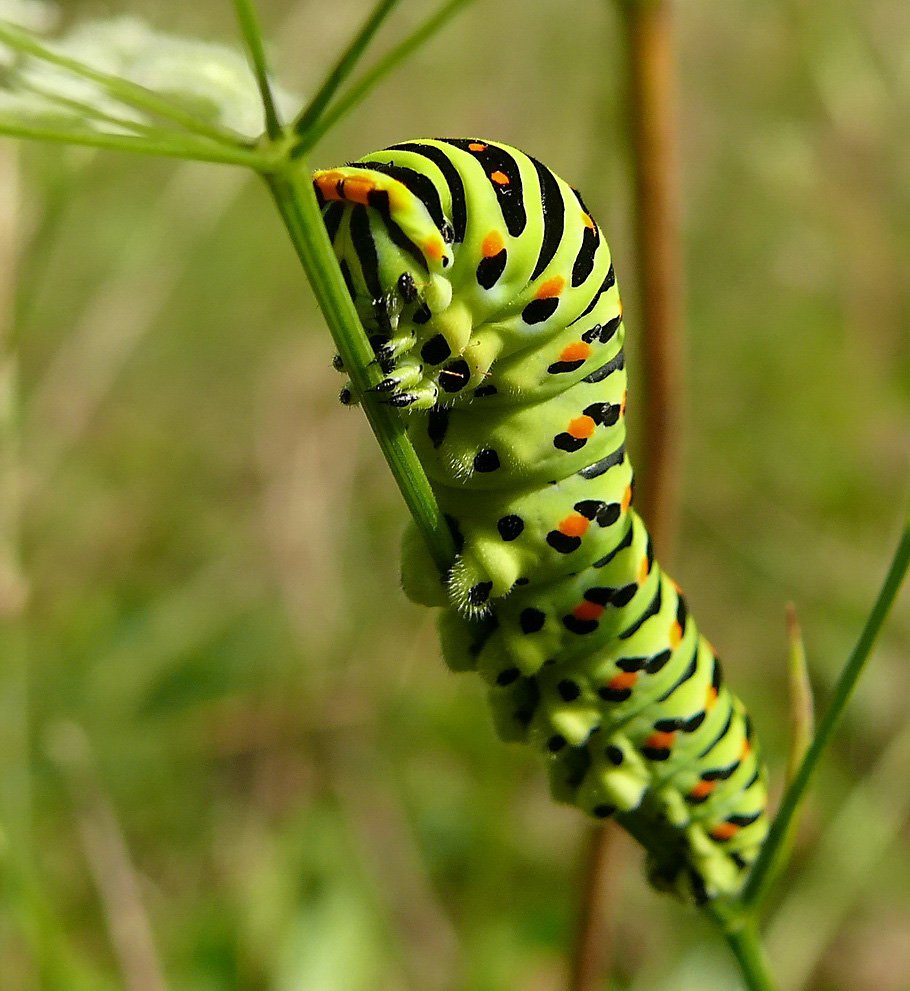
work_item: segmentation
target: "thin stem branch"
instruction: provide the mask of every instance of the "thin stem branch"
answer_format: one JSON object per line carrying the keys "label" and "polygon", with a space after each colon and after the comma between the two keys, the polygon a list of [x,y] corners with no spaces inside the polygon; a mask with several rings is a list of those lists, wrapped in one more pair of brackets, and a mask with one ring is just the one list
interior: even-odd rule
{"label": "thin stem branch", "polygon": [[29,83],[27,87],[27,91],[44,99],[50,104],[73,111],[75,115],[87,121],[93,121],[119,128],[129,133],[137,134],[172,133],[163,131],[148,123],[117,116],[106,112],[87,102],[63,96],[47,88]]}
{"label": "thin stem branch", "polygon": [[257,11],[253,0],[234,0],[235,11],[242,35],[248,50],[262,101],[266,132],[270,139],[277,140],[281,134],[282,126],[277,112],[269,78],[268,65],[263,40],[263,36]]}
{"label": "thin stem branch", "polygon": [[264,153],[243,147],[209,142],[160,131],[160,137],[121,135],[91,131],[86,129],[29,124],[19,119],[0,118],[0,135],[110,150],[125,151],[153,156],[245,166],[260,172],[268,172],[276,166],[276,160]]}
{"label": "thin stem branch", "polygon": [[200,119],[149,89],[124,78],[99,70],[77,60],[48,48],[27,32],[0,20],[0,41],[21,52],[68,71],[77,76],[93,81],[124,104],[169,121],[191,132],[218,143],[233,147],[246,140],[244,136],[229,129],[212,125]]}
{"label": "thin stem branch", "polygon": [[402,495],[440,572],[445,573],[454,561],[455,551],[451,533],[442,515],[422,466],[407,435],[403,419],[397,411],[378,402],[371,388],[378,384],[382,376],[343,279],[323,222],[306,166],[299,161],[293,178],[286,173],[267,176],[268,184],[355,389],[361,398],[366,415]]}
{"label": "thin stem branch", "polygon": [[290,152],[294,158],[307,154],[322,137],[366,97],[382,78],[394,69],[437,32],[462,8],[467,6],[475,0],[450,0],[410,35],[388,53],[370,70],[356,82],[319,117],[305,133],[301,133],[298,145]]}
{"label": "thin stem branch", "polygon": [[831,702],[818,724],[816,734],[792,782],[785,793],[780,807],[742,895],[742,905],[756,910],[760,905],[780,867],[780,861],[794,820],[812,777],[840,722],[858,681],[870,657],[872,648],[910,565],[910,519],[908,519],[875,603],[855,646],[838,679]]}
{"label": "thin stem branch", "polygon": [[380,0],[358,33],[352,40],[335,65],[326,77],[322,85],[295,121],[293,127],[294,133],[305,134],[320,116],[343,82],[351,75],[382,23],[398,3],[398,0]]}

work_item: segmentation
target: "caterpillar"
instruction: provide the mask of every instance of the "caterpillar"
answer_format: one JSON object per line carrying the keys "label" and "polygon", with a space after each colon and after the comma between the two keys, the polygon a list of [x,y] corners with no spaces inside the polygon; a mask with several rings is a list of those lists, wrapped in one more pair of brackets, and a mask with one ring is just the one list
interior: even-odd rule
{"label": "caterpillar", "polygon": [[[483,139],[420,139],[396,144],[343,167],[317,171],[312,179],[341,272],[384,375],[375,391],[399,410],[457,544],[458,557],[442,583],[415,530],[406,535],[402,569],[404,590],[415,601],[443,608],[439,624],[443,655],[452,670],[475,670],[486,680],[497,732],[503,739],[527,741],[545,756],[553,795],[599,820],[613,815],[647,847],[650,882],[696,903],[739,891],[767,833],[766,774],[744,705],[727,687],[714,648],[699,632],[680,589],[656,563],[647,529],[633,508],[633,473],[625,448],[626,383],[622,308],[609,247],[579,193],[539,161],[505,144]],[[359,401],[347,385],[341,400]]]}

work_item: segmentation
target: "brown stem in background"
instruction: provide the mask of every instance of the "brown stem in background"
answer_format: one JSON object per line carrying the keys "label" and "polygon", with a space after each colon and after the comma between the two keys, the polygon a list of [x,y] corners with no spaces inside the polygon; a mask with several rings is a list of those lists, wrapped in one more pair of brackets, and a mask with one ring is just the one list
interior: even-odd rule
{"label": "brown stem in background", "polygon": [[658,555],[665,559],[670,555],[677,515],[680,455],[682,335],[682,263],[677,156],[677,129],[675,99],[675,66],[670,3],[665,0],[639,0],[628,3],[626,20],[629,51],[629,115],[634,159],[636,251],[641,313],[644,397],[637,405],[643,426],[641,485],[637,489],[638,509],[648,526]]}
{"label": "brown stem in background", "polygon": [[[30,796],[28,700],[28,664],[25,634],[25,612],[28,588],[21,562],[21,449],[19,427],[18,356],[13,338],[19,216],[18,196],[19,164],[15,148],[5,147],[0,150],[0,821],[3,825],[6,864],[21,866],[27,862],[30,832]],[[3,939],[0,935],[0,957],[3,953]]]}
{"label": "brown stem in background", "polygon": [[[658,555],[669,556],[676,524],[680,455],[682,331],[682,260],[679,215],[675,89],[675,69],[671,9],[668,0],[620,0],[626,22],[629,119],[635,179],[635,219],[637,268],[641,313],[644,398],[636,405],[642,422],[642,464],[637,491],[638,508],[647,523]],[[596,826],[590,830],[569,986],[571,991],[591,991],[602,987],[610,956],[607,917],[611,891],[616,889],[615,871],[606,871],[613,845],[622,840],[614,826]]]}

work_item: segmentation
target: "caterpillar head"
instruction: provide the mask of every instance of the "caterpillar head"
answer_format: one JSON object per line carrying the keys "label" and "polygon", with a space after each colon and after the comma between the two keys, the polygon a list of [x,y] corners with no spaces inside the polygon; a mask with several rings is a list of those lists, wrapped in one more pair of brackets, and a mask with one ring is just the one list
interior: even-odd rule
{"label": "caterpillar head", "polygon": [[325,217],[351,295],[365,324],[381,331],[394,331],[404,311],[410,308],[414,314],[423,306],[433,315],[445,311],[452,299],[452,287],[446,275],[455,261],[452,248],[453,231],[447,220],[439,229],[434,223],[424,203],[402,183],[380,171],[356,165],[314,172],[313,182],[320,203],[326,207]]}

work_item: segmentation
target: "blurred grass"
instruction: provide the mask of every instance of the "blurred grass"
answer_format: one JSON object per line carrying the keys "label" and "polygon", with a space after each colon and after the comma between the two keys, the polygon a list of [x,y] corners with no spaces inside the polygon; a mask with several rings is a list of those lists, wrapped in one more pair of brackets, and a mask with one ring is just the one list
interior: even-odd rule
{"label": "blurred grass", "polygon": [[[23,564],[31,594],[23,622],[28,678],[28,752],[4,754],[4,773],[29,782],[30,827],[6,833],[0,894],[2,989],[153,989],[149,976],[118,949],[108,917],[137,908],[117,901],[125,873],[134,882],[168,989],[429,989],[549,991],[559,988],[572,923],[581,820],[548,800],[542,773],[532,756],[495,740],[478,682],[443,670],[430,617],[397,592],[397,545],[404,512],[359,414],[339,407],[329,344],[283,232],[259,184],[225,169],[23,147],[19,163],[19,294],[6,316],[19,354]],[[780,782],[787,748],[785,600],[797,602],[820,705],[870,606],[908,499],[910,188],[910,79],[902,40],[910,31],[910,8],[893,2],[753,5],[679,5],[689,342],[683,526],[674,571],[752,712]],[[381,89],[319,149],[314,164],[331,165],[410,136],[444,134],[492,135],[529,150],[579,186],[612,242],[634,340],[636,317],[618,22],[612,6],[593,0],[571,5],[476,5]],[[910,962],[897,937],[910,926],[910,857],[904,786],[856,788],[878,761],[899,779],[909,680],[910,611],[905,590],[809,809],[788,890],[800,898],[802,927],[824,916],[827,944],[797,929],[774,937],[781,961],[815,990],[897,991],[910,985]],[[633,870],[620,890],[614,988],[645,990],[735,986],[726,957],[696,918],[650,892]],[[288,25],[271,47],[282,79],[308,93],[367,7],[358,1],[261,4],[268,26]],[[130,3],[164,29],[234,38],[225,3]],[[83,827],[110,809],[128,859],[94,857]],[[865,795],[853,833],[821,839],[855,795]],[[2,711],[22,714],[15,671],[7,664],[0,681]],[[845,860],[867,865],[861,885],[835,883]],[[833,915],[820,876],[850,895]],[[406,3],[389,24],[391,38],[417,15]],[[73,1],[68,18],[111,9]]]}

